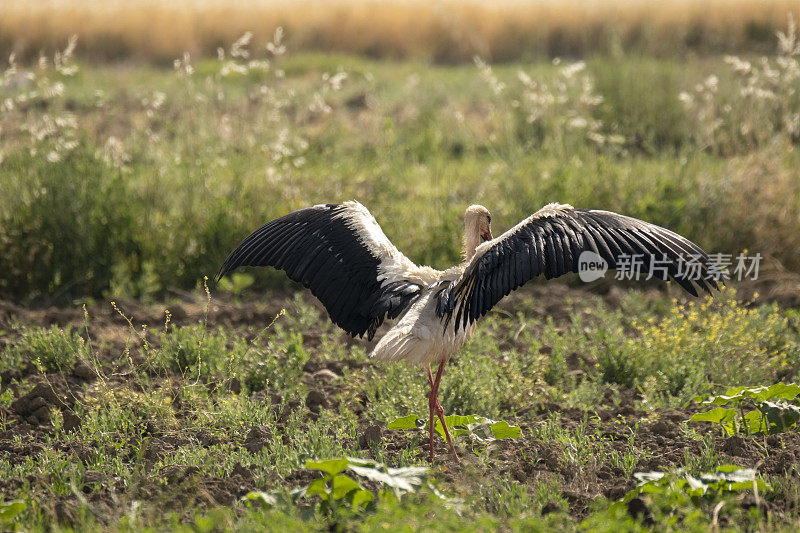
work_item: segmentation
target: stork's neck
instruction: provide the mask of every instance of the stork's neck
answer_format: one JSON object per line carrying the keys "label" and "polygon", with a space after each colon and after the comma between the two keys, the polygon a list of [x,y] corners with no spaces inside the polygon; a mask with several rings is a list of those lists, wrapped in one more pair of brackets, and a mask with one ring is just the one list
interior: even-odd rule
{"label": "stork's neck", "polygon": [[470,261],[475,254],[477,246],[481,243],[480,231],[477,224],[472,224],[467,223],[465,226],[464,243],[464,255],[465,261]]}

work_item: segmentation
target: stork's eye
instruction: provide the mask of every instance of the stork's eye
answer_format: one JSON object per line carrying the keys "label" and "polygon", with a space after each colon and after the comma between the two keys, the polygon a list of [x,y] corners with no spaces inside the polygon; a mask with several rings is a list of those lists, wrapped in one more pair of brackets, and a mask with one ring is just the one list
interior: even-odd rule
{"label": "stork's eye", "polygon": [[491,216],[489,215],[487,215],[487,220],[490,225],[491,223]]}

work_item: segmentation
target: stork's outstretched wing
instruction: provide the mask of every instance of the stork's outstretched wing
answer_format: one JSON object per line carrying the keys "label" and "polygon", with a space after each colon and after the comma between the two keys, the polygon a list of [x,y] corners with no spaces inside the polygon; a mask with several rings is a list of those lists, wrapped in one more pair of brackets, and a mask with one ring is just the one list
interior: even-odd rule
{"label": "stork's outstretched wing", "polygon": [[[693,295],[697,296],[695,285],[708,292],[718,286],[708,270],[708,255],[694,243],[667,229],[633,218],[606,211],[573,209],[570,205],[549,204],[494,240],[481,244],[460,277],[440,292],[436,313],[446,321],[455,318],[456,328],[465,326],[483,316],[506,295],[534,277],[544,274],[547,279],[578,271],[581,252],[590,251],[602,257],[611,269],[616,269],[627,256],[632,264],[639,262],[641,273],[663,279],[672,279]],[[691,270],[685,268],[690,261],[694,265]]]}
{"label": "stork's outstretched wing", "polygon": [[341,204],[324,204],[296,211],[267,223],[242,241],[230,254],[222,266],[216,279],[241,266],[271,266],[285,271],[290,278],[310,289],[326,308],[332,321],[353,336],[368,334],[370,341],[385,317],[396,318],[420,292],[422,287],[413,277],[405,275],[418,268],[392,244],[368,210],[358,202],[346,202]]}

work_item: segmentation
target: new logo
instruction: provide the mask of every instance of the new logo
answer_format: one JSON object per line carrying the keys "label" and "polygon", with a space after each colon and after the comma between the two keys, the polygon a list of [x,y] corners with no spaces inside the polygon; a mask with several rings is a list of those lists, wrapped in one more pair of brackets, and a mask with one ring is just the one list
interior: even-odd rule
{"label": "new logo", "polygon": [[579,257],[578,272],[580,279],[584,282],[591,282],[604,277],[604,276],[608,269],[608,264],[601,256],[594,252],[586,250],[582,252]]}

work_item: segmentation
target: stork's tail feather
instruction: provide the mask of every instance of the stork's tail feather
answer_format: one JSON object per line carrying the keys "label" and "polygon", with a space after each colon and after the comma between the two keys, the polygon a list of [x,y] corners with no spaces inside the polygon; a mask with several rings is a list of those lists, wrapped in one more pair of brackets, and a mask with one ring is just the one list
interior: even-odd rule
{"label": "stork's tail feather", "polygon": [[436,355],[432,349],[431,343],[414,335],[405,328],[391,330],[381,338],[370,354],[370,357],[383,361],[394,361],[403,360],[410,364],[428,364],[432,362],[436,359]]}

